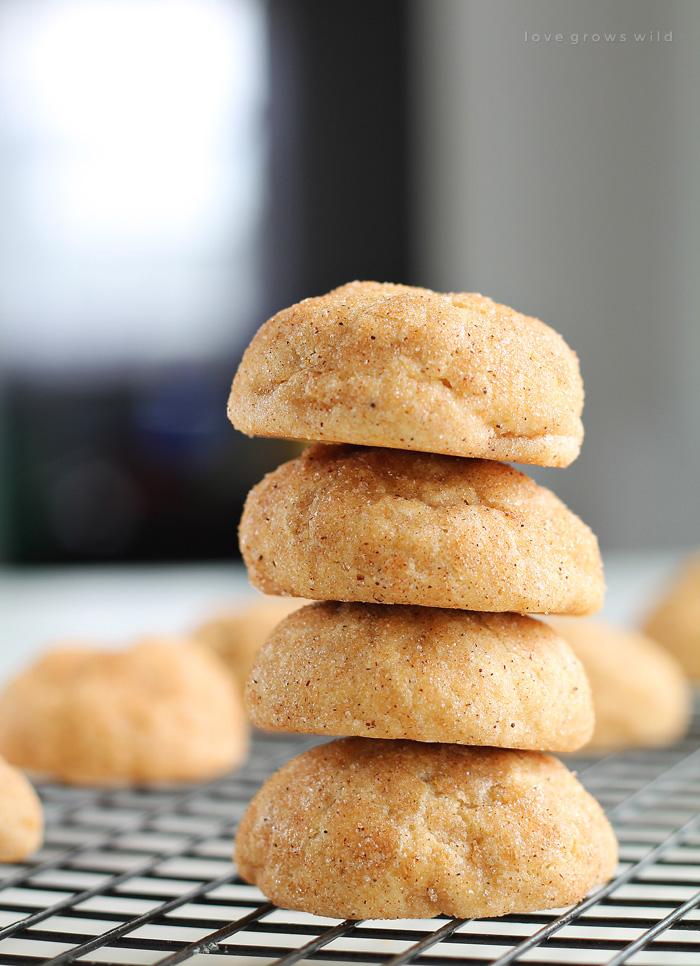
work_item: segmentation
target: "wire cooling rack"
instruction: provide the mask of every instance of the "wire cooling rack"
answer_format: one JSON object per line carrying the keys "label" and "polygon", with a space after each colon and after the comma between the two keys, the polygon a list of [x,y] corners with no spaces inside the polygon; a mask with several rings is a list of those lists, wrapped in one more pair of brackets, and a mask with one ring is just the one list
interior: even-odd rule
{"label": "wire cooling rack", "polygon": [[201,786],[103,791],[41,785],[47,821],[46,844],[30,865],[0,867],[0,963],[6,966],[31,963],[174,964],[290,964],[301,961],[359,963],[486,964],[497,966],[518,962],[558,964],[644,964],[648,966],[700,966],[700,720],[697,715],[686,741],[669,749],[569,760],[584,784],[606,809],[620,839],[620,863],[614,880],[571,909],[485,920],[336,921],[280,910],[268,903],[258,890],[240,881],[230,860],[235,827],[254,792],[272,771],[316,740],[256,735],[249,765],[229,777]]}

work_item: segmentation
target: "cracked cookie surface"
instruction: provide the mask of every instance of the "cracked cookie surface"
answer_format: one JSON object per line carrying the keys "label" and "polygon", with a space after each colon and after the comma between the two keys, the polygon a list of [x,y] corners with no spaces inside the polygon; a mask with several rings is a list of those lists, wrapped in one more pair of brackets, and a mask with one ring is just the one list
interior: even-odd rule
{"label": "cracked cookie surface", "polygon": [[280,312],[263,325],[247,349],[233,383],[227,412],[236,428],[251,435],[361,444],[553,466],[568,466],[579,453],[582,437],[583,388],[577,357],[558,333],[542,323],[478,294],[438,293],[427,289],[387,283],[351,282],[321,297],[309,298]]}
{"label": "cracked cookie surface", "polygon": [[593,728],[593,708],[589,685],[582,666],[567,643],[543,622],[511,614],[488,614],[435,608],[324,602],[306,606],[280,623],[260,650],[246,687],[246,704],[255,726],[271,731],[374,737],[552,751],[574,751],[589,741]]}
{"label": "cracked cookie surface", "polygon": [[418,605],[493,612],[591,614],[602,606],[605,585],[597,541],[592,531],[553,494],[521,472],[499,462],[374,448],[317,444],[268,475],[249,493],[239,529],[241,548],[252,584],[265,592],[315,599]]}
{"label": "cracked cookie surface", "polygon": [[591,887],[612,876],[618,855],[615,837],[599,805],[560,762],[543,753],[347,737],[315,748],[290,762],[266,782],[245,813],[237,834],[234,855],[240,875],[280,906],[338,918],[417,918],[443,914],[462,918],[496,916],[563,906],[581,899]]}

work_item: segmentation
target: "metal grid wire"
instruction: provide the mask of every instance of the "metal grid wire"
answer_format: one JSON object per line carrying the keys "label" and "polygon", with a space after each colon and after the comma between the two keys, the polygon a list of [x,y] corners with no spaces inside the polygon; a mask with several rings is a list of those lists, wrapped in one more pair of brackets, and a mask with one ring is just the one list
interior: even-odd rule
{"label": "metal grid wire", "polygon": [[517,962],[560,964],[644,964],[648,966],[700,966],[700,717],[696,714],[689,737],[675,748],[569,760],[585,786],[598,798],[614,825],[620,841],[620,865],[615,879],[569,910],[483,920],[336,921],[279,910],[237,877],[230,860],[234,830],[251,796],[270,773],[316,740],[257,735],[249,765],[232,776],[202,786],[104,791],[44,785],[40,788],[47,817],[46,844],[30,865],[0,867],[0,963],[6,966],[33,963],[173,964],[177,963],[290,964],[298,961],[397,964],[412,962],[501,966]]}

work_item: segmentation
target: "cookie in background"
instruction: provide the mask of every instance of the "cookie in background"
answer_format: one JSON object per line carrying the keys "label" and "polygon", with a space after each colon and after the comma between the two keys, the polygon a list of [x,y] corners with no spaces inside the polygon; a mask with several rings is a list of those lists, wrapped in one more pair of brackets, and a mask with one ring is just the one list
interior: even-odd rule
{"label": "cookie in background", "polygon": [[192,633],[192,638],[221,659],[234,676],[242,694],[249,674],[259,650],[271,632],[286,616],[309,601],[300,598],[258,595],[253,601],[247,600],[203,622]]}
{"label": "cookie in background", "polygon": [[144,639],[125,651],[109,652],[78,645],[62,646],[49,651],[7,685],[0,698],[0,751],[12,765],[68,784],[112,785],[198,781],[214,778],[241,764],[247,755],[249,727],[237,688],[218,660],[190,642],[167,638]]}
{"label": "cookie in background", "polygon": [[43,831],[43,812],[38,796],[25,776],[19,770],[0,758],[0,862],[9,863],[22,861],[37,850],[42,843]]}
{"label": "cookie in background", "polygon": [[657,747],[673,744],[685,735],[690,721],[691,707],[691,690],[681,667],[670,654],[641,632],[612,626],[598,621],[561,618],[552,618],[547,621],[569,644],[583,665],[591,687],[595,717],[595,727],[590,743],[582,750],[607,752],[639,747]]}
{"label": "cookie in background", "polygon": [[700,552],[686,559],[656,606],[646,619],[643,625],[644,631],[672,654],[680,663],[689,677],[695,681],[700,681]]}

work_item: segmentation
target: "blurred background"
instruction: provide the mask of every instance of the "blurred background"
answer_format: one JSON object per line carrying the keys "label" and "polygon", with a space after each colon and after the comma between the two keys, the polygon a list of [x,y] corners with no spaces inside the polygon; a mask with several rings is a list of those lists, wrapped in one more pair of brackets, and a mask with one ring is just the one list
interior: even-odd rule
{"label": "blurred background", "polygon": [[400,281],[444,290],[481,291],[560,330],[580,357],[586,390],[583,455],[568,469],[534,472],[593,527],[605,552],[680,549],[700,543],[697,495],[700,476],[700,182],[700,5],[694,0],[590,0],[585,5],[547,0],[163,0],[0,0],[0,562],[13,565],[231,560],[237,556],[236,525],[247,489],[295,450],[281,441],[248,440],[233,430],[224,415],[228,390],[242,350],[267,315],[354,278]]}

